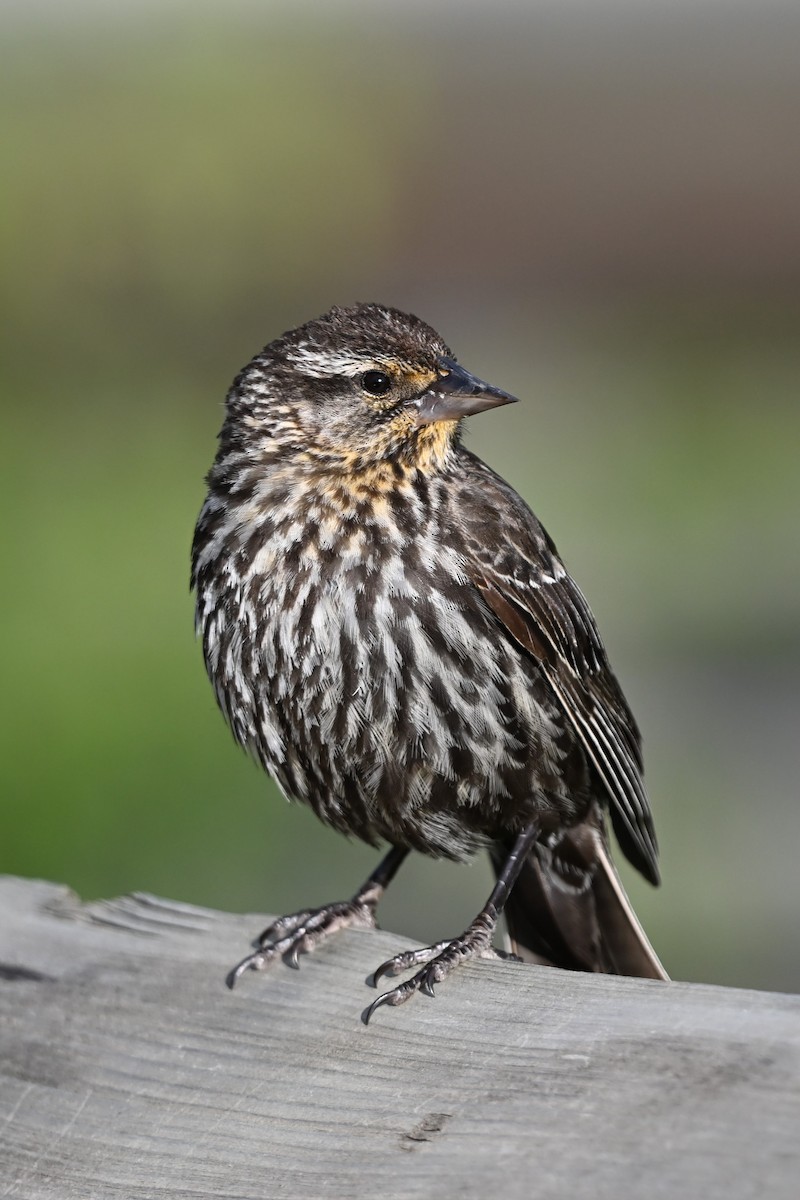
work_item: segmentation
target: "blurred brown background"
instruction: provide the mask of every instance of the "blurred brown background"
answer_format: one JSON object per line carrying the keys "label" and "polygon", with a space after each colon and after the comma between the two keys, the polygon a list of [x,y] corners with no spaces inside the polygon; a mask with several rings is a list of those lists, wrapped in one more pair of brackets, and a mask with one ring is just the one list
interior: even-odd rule
{"label": "blurred brown background", "polygon": [[[675,977],[798,990],[800,659],[798,525],[800,261],[800,7],[795,3],[536,1],[525,4],[30,3],[5,6],[0,50],[4,175],[2,210],[3,571],[2,870],[66,881],[86,897],[140,889],[230,909],[282,911],[351,894],[376,855],[323,829],[307,811],[289,807],[232,744],[204,676],[187,587],[189,544],[228,384],[238,368],[271,337],[334,304],[372,298],[416,311],[441,331],[465,365],[523,398],[525,403],[472,421],[468,441],[518,488],[546,523],[595,610],[613,661],[645,733],[647,774],[662,845],[664,885],[658,893],[626,874],[645,926]],[[404,869],[382,909],[382,924],[426,941],[459,932],[483,901],[489,877],[484,863],[457,869],[419,860]]]}

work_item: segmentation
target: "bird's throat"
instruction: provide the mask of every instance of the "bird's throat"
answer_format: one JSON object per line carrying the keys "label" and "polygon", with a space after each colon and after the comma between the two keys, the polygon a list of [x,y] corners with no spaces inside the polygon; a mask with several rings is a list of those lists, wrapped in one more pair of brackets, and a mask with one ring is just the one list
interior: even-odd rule
{"label": "bird's throat", "polygon": [[412,460],[415,467],[426,474],[436,473],[446,466],[456,441],[460,422],[455,420],[432,422],[417,431]]}

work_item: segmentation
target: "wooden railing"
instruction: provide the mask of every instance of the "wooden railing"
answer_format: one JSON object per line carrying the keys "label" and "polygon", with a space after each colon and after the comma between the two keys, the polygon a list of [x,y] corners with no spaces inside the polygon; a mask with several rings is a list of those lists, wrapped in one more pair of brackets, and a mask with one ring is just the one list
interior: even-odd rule
{"label": "wooden railing", "polygon": [[222,980],[265,918],[234,916],[143,895],[84,905],[69,891],[53,884],[0,878],[0,1197],[40,1200],[368,1197],[375,1200],[447,1200],[451,1197],[562,1198],[566,1200],[726,1200],[800,1197],[800,997],[698,985],[579,975],[510,963],[469,963],[442,985],[434,1001],[419,995],[402,1008],[379,1010],[367,1028],[360,1016],[376,992],[365,984],[373,967],[403,946],[403,940],[384,932],[345,932],[293,971],[279,964],[264,974],[248,974],[232,994]]}

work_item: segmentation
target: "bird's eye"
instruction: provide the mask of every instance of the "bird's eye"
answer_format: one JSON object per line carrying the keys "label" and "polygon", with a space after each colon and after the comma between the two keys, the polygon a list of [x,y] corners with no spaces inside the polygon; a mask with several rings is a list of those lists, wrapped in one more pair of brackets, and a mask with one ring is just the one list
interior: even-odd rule
{"label": "bird's eye", "polygon": [[371,370],[364,373],[361,378],[361,385],[364,390],[370,394],[376,396],[383,396],[389,392],[392,386],[392,379],[387,373],[376,370]]}

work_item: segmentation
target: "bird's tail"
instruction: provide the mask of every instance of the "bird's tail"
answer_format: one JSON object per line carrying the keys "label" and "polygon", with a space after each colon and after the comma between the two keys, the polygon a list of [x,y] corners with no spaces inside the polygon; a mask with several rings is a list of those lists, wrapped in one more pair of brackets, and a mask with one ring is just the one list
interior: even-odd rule
{"label": "bird's tail", "polygon": [[[669,978],[652,947],[632,907],[609,854],[602,828],[591,820],[564,833],[554,845],[535,844],[516,881],[504,909],[512,950],[523,959],[569,969],[665,980]],[[497,842],[490,852],[496,873],[502,868],[509,847]]]}

